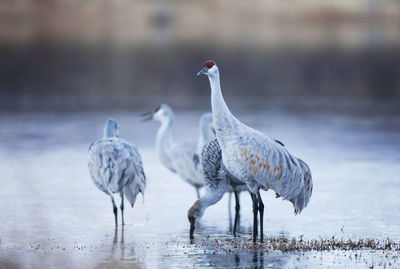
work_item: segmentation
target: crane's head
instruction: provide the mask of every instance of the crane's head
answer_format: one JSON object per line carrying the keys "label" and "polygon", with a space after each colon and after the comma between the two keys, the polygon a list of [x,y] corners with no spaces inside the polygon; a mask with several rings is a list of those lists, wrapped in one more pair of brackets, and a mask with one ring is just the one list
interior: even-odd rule
{"label": "crane's head", "polygon": [[117,137],[119,136],[119,126],[118,121],[114,118],[111,117],[107,119],[104,130],[104,138],[108,138]]}
{"label": "crane's head", "polygon": [[153,111],[142,114],[142,122],[150,120],[155,120],[161,122],[168,120],[173,120],[174,118],[174,114],[172,108],[166,104],[162,104],[155,109]]}
{"label": "crane's head", "polygon": [[188,212],[188,216],[187,216],[190,223],[190,239],[192,239],[194,238],[193,234],[195,229],[195,224],[196,220],[201,218],[202,217],[204,213],[204,209],[201,205],[200,200],[197,200],[189,210]]}
{"label": "crane's head", "polygon": [[203,67],[197,74],[197,76],[200,76],[202,74],[209,76],[213,76],[217,74],[218,74],[218,68],[213,60],[209,60],[205,62]]}

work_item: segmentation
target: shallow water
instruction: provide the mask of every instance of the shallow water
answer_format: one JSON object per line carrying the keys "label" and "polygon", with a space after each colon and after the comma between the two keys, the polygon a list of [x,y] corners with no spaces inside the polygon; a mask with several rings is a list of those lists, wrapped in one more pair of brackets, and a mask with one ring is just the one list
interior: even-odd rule
{"label": "shallow water", "polygon": [[[216,242],[227,244],[232,240],[232,214],[228,210],[228,194],[217,204],[208,209],[195,233],[195,244],[189,243],[187,211],[196,198],[194,189],[161,165],[154,151],[155,133],[159,124],[153,122],[139,124],[138,112],[113,114],[120,122],[120,134],[137,145],[142,156],[147,177],[147,187],[143,203],[140,196],[134,208],[126,208],[125,213],[126,226],[115,231],[111,204],[108,198],[94,186],[89,177],[86,160],[88,147],[93,140],[101,136],[106,114],[24,114],[0,116],[0,163],[1,179],[0,266],[29,268],[39,267],[82,268],[183,268],[187,267],[266,268],[317,268],[322,266],[333,268],[355,268],[400,266],[399,250],[383,251],[372,250],[287,252],[255,250],[238,250],[230,252],[217,247]],[[294,216],[291,204],[275,197],[273,192],[262,192],[265,207],[264,232],[266,236],[309,239],[330,238],[366,238],[400,240],[400,120],[398,116],[338,116],[333,114],[311,113],[297,115],[293,113],[256,111],[240,113],[239,118],[246,123],[282,141],[291,152],[308,163],[313,173],[314,188],[310,203],[300,215]],[[201,116],[201,111],[181,111],[176,114],[175,140],[186,140],[197,136],[197,119]],[[252,211],[250,196],[242,192],[239,239],[251,240]]]}

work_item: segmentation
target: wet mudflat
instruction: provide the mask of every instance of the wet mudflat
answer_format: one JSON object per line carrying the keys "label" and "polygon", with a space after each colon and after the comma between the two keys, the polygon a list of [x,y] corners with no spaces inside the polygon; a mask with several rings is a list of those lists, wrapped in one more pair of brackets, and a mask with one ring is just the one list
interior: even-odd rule
{"label": "wet mudflat", "polygon": [[[139,196],[134,208],[127,208],[125,215],[126,226],[114,229],[111,201],[92,184],[87,169],[87,149],[92,141],[101,136],[104,122],[109,114],[24,114],[0,116],[0,164],[1,178],[0,199],[0,267],[31,268],[46,267],[69,268],[188,268],[196,267],[257,268],[318,268],[322,266],[332,268],[387,268],[400,266],[400,250],[398,246],[400,239],[400,120],[398,116],[348,116],[319,113],[303,114],[259,111],[253,112],[245,111],[238,114],[240,120],[282,141],[291,152],[308,163],[313,173],[314,189],[310,204],[300,215],[294,216],[291,203],[276,198],[273,192],[262,192],[265,208],[264,232],[269,241],[282,241],[311,242],[315,240],[357,241],[370,239],[380,246],[393,242],[389,248],[346,246],[328,250],[309,249],[285,250],[265,244],[251,247],[252,212],[250,195],[241,192],[241,213],[238,238],[231,236],[233,212],[228,211],[228,194],[219,203],[209,208],[196,229],[194,244],[190,244],[187,211],[196,198],[194,189],[161,165],[155,153],[154,142],[158,123],[140,124],[137,112],[112,114],[120,121],[120,134],[137,145],[141,153],[147,178],[147,187],[143,202]],[[185,141],[197,136],[197,121],[202,111],[177,111],[174,136]]]}

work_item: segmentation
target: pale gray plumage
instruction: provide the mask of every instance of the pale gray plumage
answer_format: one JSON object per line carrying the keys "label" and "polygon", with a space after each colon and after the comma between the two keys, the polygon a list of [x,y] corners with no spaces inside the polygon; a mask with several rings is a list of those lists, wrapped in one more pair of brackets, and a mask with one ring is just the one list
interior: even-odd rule
{"label": "pale gray plumage", "polygon": [[265,190],[272,189],[279,195],[293,203],[296,214],[300,213],[308,203],[312,192],[312,181],[310,169],[305,163],[291,154],[281,144],[262,133],[249,127],[242,123],[233,116],[226,105],[221,92],[218,67],[214,64],[211,68],[207,68],[205,71],[209,78],[212,91],[212,110],[217,139],[221,147],[224,164],[227,170],[234,176],[242,181],[246,182],[251,192],[256,193],[257,188],[261,188]]}
{"label": "pale gray plumage", "polygon": [[125,196],[133,208],[136,198],[140,191],[143,196],[146,185],[146,178],[143,169],[141,157],[135,145],[124,139],[118,138],[118,123],[114,118],[109,118],[106,123],[103,138],[95,141],[89,148],[88,165],[91,178],[95,185],[101,190],[110,196],[113,204],[116,223],[117,226],[117,219],[116,206],[114,201],[113,194],[119,193],[121,197],[122,222],[124,223],[123,208],[123,201]]}
{"label": "pale gray plumage", "polygon": [[[259,192],[260,188],[265,190],[272,189],[279,195],[293,203],[295,214],[300,213],[309,202],[312,192],[312,181],[310,169],[305,163],[291,154],[278,142],[273,140],[264,134],[247,126],[234,117],[225,103],[221,90],[219,72],[218,68],[213,61],[208,61],[198,75],[203,74],[208,76],[211,88],[211,98],[212,110],[217,139],[222,151],[222,156],[223,162],[226,168],[233,176],[246,183],[251,193],[253,193],[253,211],[254,215],[253,226],[253,239],[255,240],[257,235],[256,226],[257,221],[256,212],[259,208],[257,202],[261,206],[263,212],[263,206]],[[262,239],[262,213],[260,209],[261,235]]]}
{"label": "pale gray plumage", "polygon": [[312,182],[310,169],[303,161],[290,154],[284,147],[265,136],[261,136],[259,132],[251,132],[251,135],[242,136],[232,143],[237,146],[238,151],[237,158],[241,165],[240,167],[230,167],[231,171],[236,174],[239,178],[248,178],[247,183],[250,189],[254,189],[255,185],[265,190],[272,189],[281,197],[292,202],[296,214],[300,213],[308,203],[312,192]]}
{"label": "pale gray plumage", "polygon": [[200,143],[204,143],[210,136],[205,137],[203,129],[211,128],[207,115],[204,119],[203,116],[200,121],[200,135],[199,142],[184,142],[176,143],[173,141],[172,128],[175,117],[172,108],[165,104],[163,104],[152,112],[144,114],[146,120],[153,119],[159,121],[161,125],[157,133],[156,144],[156,148],[160,161],[171,171],[177,174],[185,181],[195,187],[198,198],[199,196],[199,190],[204,184],[204,180],[197,166],[196,159],[197,149]]}
{"label": "pale gray plumage", "polygon": [[[233,176],[225,167],[222,161],[222,153],[219,145],[217,139],[208,142],[203,148],[201,159],[201,166],[200,170],[205,180],[205,185],[214,187],[222,181],[226,182],[229,186],[227,191],[233,191],[235,187],[242,186],[246,185],[244,183]],[[247,188],[244,189],[247,190]]]}

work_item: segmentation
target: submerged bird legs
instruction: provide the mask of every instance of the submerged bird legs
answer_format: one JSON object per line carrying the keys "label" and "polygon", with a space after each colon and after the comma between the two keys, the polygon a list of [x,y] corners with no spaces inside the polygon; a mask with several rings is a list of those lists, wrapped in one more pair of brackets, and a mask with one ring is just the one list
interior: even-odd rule
{"label": "submerged bird legs", "polygon": [[117,217],[118,213],[118,209],[116,205],[115,201],[112,195],[112,194],[109,193],[109,197],[110,196],[113,207],[113,211],[115,218],[115,225],[117,228],[118,224]]}
{"label": "submerged bird legs", "polygon": [[[113,194],[107,194],[110,196],[113,207],[113,211],[115,218],[115,227],[119,226],[118,225],[118,209],[113,196],[111,195]],[[122,192],[122,191],[118,194],[120,194],[121,200],[120,208],[122,217],[122,225],[125,225],[124,218],[124,196]]]}
{"label": "submerged bird legs", "polygon": [[255,244],[258,233],[258,222],[257,217],[259,211],[260,214],[260,241],[263,242],[263,222],[264,210],[264,206],[259,190],[258,190],[256,194],[251,193],[251,197],[253,202],[253,241]]}
{"label": "submerged bird legs", "polygon": [[239,194],[237,190],[235,189],[234,193],[235,199],[235,214],[233,230],[233,235],[236,236],[236,232],[239,220],[240,208]]}
{"label": "submerged bird legs", "polygon": [[125,225],[124,218],[124,196],[122,190],[120,193],[121,200],[121,204],[120,207],[122,218],[122,225]]}

